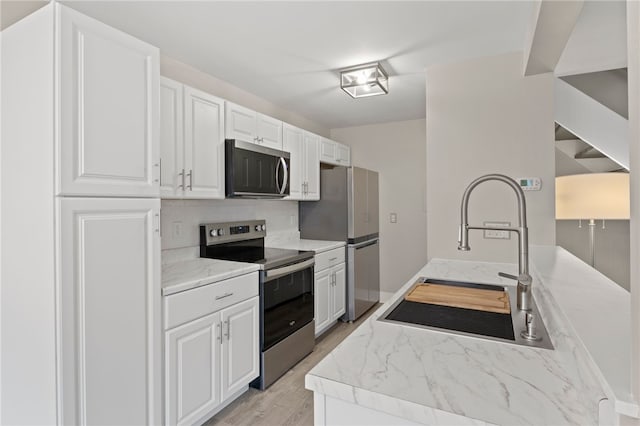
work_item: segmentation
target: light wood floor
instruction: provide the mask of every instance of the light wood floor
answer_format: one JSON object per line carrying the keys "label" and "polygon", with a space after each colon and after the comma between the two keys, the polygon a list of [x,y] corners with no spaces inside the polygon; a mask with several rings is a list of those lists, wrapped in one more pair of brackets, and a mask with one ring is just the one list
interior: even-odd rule
{"label": "light wood floor", "polygon": [[261,391],[251,388],[240,397],[204,424],[207,426],[238,426],[242,425],[261,426],[294,426],[313,425],[313,393],[304,388],[304,376],[312,368],[343,340],[380,305],[376,305],[352,324],[340,322],[317,340],[314,351],[289,371],[265,391]]}

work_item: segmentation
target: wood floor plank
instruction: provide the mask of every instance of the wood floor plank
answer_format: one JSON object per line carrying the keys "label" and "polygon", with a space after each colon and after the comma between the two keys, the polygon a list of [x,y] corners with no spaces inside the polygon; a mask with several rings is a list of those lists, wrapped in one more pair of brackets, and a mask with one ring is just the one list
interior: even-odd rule
{"label": "wood floor plank", "polygon": [[290,370],[264,392],[251,388],[228,406],[204,424],[208,426],[313,426],[313,393],[304,388],[304,376],[319,362],[363,322],[380,305],[376,305],[354,323],[346,323],[340,322],[317,339],[314,351]]}

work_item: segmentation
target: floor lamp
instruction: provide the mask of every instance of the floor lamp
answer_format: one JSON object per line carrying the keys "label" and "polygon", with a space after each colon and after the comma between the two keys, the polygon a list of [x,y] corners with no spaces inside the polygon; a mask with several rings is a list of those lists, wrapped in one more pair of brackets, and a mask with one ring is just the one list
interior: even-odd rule
{"label": "floor lamp", "polygon": [[630,218],[630,207],[629,174],[620,172],[613,172],[609,173],[593,173],[556,177],[556,220],[589,220],[589,239],[590,263],[593,268],[595,261],[595,220],[621,220]]}

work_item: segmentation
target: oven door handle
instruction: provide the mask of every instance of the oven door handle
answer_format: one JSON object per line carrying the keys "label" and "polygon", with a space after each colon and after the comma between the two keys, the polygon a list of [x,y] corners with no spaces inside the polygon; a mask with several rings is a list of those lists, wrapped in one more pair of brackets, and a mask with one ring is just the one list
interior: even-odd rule
{"label": "oven door handle", "polygon": [[312,258],[303,262],[298,263],[280,268],[273,269],[265,271],[265,275],[266,281],[272,280],[295,272],[306,269],[314,265],[315,259]]}

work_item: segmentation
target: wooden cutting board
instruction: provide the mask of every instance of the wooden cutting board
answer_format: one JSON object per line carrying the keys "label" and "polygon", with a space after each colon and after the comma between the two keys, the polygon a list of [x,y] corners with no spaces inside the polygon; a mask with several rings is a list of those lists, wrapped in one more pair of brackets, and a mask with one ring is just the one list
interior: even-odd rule
{"label": "wooden cutting board", "polygon": [[417,283],[410,292],[405,296],[405,300],[413,302],[426,303],[446,306],[478,310],[506,314],[510,314],[510,306],[508,293],[504,291],[462,287],[439,284],[427,283]]}

